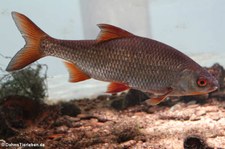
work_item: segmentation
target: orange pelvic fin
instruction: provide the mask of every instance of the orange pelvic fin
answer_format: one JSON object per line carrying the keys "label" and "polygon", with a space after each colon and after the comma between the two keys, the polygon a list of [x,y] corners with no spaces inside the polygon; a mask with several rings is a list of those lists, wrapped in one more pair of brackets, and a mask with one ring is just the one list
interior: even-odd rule
{"label": "orange pelvic fin", "polygon": [[129,89],[131,87],[129,87],[124,84],[113,82],[111,83],[110,83],[107,89],[107,92],[105,93],[115,93],[124,91]]}
{"label": "orange pelvic fin", "polygon": [[98,41],[96,42],[100,42],[109,40],[117,38],[121,38],[134,36],[136,36],[131,33],[127,31],[112,25],[106,24],[98,24],[98,26],[101,30],[96,40]]}
{"label": "orange pelvic fin", "polygon": [[40,44],[41,40],[48,35],[45,33],[28,18],[24,15],[16,12],[12,12],[12,16],[18,29],[19,29],[22,35],[26,42],[26,44],[12,59],[8,65],[6,69],[8,71],[12,71],[16,70],[21,69],[35,61],[43,57],[43,55],[40,49]]}
{"label": "orange pelvic fin", "polygon": [[167,93],[166,93],[163,95],[156,98],[153,98],[146,100],[147,104],[152,105],[157,105],[158,104],[167,98],[168,96],[173,90],[170,88]]}
{"label": "orange pelvic fin", "polygon": [[68,62],[64,62],[64,63],[67,68],[69,72],[69,82],[78,82],[83,81],[89,79],[90,79],[90,77],[79,69],[75,64]]}

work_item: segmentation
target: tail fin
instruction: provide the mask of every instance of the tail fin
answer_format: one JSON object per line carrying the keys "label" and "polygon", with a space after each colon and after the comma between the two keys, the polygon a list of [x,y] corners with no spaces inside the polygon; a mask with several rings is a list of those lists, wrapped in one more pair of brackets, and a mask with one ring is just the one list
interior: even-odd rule
{"label": "tail fin", "polygon": [[6,71],[12,71],[21,69],[44,56],[40,49],[40,44],[42,39],[48,35],[45,33],[28,18],[24,15],[16,12],[12,12],[12,16],[18,29],[19,29],[22,35],[26,42],[25,46],[19,51],[17,53],[12,59],[8,65],[6,69]]}

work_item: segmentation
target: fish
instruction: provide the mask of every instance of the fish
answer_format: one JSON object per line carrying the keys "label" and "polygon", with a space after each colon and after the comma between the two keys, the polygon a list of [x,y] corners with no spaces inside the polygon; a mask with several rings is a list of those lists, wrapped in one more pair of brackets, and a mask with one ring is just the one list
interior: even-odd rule
{"label": "fish", "polygon": [[26,42],[25,46],[19,51],[15,55],[9,63],[6,69],[8,72],[19,70],[36,61],[41,58],[48,56],[53,56],[65,60],[65,65],[69,71],[69,82],[78,82],[90,79],[91,78],[102,81],[110,82],[107,88],[107,93],[115,93],[125,91],[131,89],[136,89],[145,92],[154,94],[154,97],[147,100],[147,103],[151,105],[156,105],[163,101],[168,97],[173,96],[182,96],[206,94],[216,90],[219,87],[218,82],[209,72],[189,57],[175,48],[156,40],[138,36],[118,27],[108,24],[98,24],[100,31],[96,39],[90,40],[69,40],[57,39],[50,36],[43,31],[26,16],[17,12],[12,12],[12,17],[16,25]]}

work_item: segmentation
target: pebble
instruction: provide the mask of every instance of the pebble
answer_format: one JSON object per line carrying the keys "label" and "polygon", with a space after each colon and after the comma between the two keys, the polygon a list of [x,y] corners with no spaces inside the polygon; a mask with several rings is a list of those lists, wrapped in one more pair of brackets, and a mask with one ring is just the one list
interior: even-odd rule
{"label": "pebble", "polygon": [[66,119],[71,121],[76,122],[80,120],[80,118],[78,117],[65,116]]}
{"label": "pebble", "polygon": [[176,104],[170,108],[171,113],[172,112],[180,109],[184,106],[180,103]]}
{"label": "pebble", "polygon": [[218,107],[216,106],[209,106],[205,108],[206,112],[218,112]]}
{"label": "pebble", "polygon": [[125,142],[120,144],[120,147],[123,148],[128,148],[136,144],[136,141],[134,140],[130,140]]}
{"label": "pebble", "polygon": [[195,100],[188,102],[187,105],[194,105],[198,102]]}
{"label": "pebble", "polygon": [[216,121],[218,121],[221,117],[220,113],[216,112],[211,112],[207,114],[211,117],[209,118],[211,118]]}
{"label": "pebble", "polygon": [[93,126],[99,127],[97,126],[103,126],[104,124],[104,123],[96,121],[93,121],[89,123]]}
{"label": "pebble", "polygon": [[57,127],[55,131],[55,133],[63,133],[67,132],[69,128],[67,126],[63,125],[64,126]]}
{"label": "pebble", "polygon": [[86,114],[80,113],[82,114],[78,114],[77,117],[77,118],[81,118],[80,119],[88,117],[88,115]]}
{"label": "pebble", "polygon": [[0,139],[0,143],[6,143],[6,141],[2,139]]}
{"label": "pebble", "polygon": [[164,108],[156,106],[153,106],[147,109],[147,113],[151,114],[155,114],[153,113],[160,111],[161,109],[165,109]]}
{"label": "pebble", "polygon": [[196,121],[201,119],[202,118],[196,115],[192,115],[190,118],[190,121]]}
{"label": "pebble", "polygon": [[201,116],[206,115],[206,111],[201,109],[202,110],[197,110],[195,114],[198,116]]}
{"label": "pebble", "polygon": [[97,128],[93,128],[92,132],[95,133],[96,133],[101,129]]}
{"label": "pebble", "polygon": [[135,112],[133,117],[140,116],[145,116],[147,114],[144,112]]}
{"label": "pebble", "polygon": [[80,126],[85,125],[81,122],[75,122],[74,124],[73,122],[73,127],[82,127]]}

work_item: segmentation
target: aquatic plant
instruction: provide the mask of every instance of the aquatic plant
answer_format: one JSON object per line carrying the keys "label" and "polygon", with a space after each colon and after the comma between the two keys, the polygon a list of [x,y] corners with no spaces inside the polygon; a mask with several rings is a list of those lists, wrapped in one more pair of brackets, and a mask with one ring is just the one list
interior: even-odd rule
{"label": "aquatic plant", "polygon": [[24,96],[28,97],[34,100],[44,100],[47,95],[47,84],[46,80],[47,76],[46,71],[47,73],[47,66],[42,64],[35,64],[33,65],[28,67],[20,71],[16,71],[11,73],[7,73],[3,70],[2,69],[0,70],[4,73],[0,76],[0,91],[1,89],[0,96],[0,100],[4,98],[4,97],[17,95]]}

